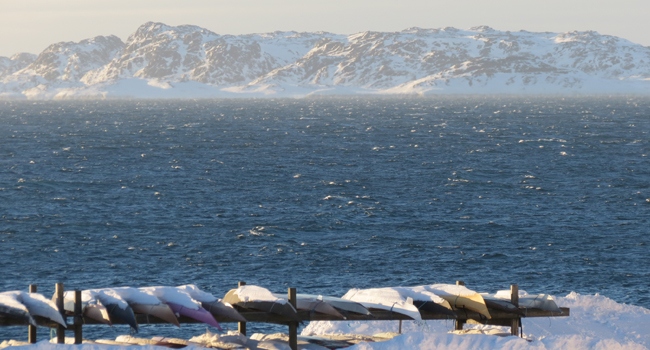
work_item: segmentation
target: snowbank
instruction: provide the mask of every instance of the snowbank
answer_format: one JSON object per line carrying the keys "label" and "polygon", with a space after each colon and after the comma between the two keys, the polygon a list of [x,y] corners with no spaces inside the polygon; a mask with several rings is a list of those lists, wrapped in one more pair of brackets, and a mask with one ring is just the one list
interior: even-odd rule
{"label": "snowbank", "polygon": [[[394,349],[451,350],[497,349],[522,350],[588,350],[650,349],[650,310],[637,306],[621,304],[601,295],[583,295],[572,293],[564,297],[555,297],[559,306],[571,308],[571,316],[567,317],[523,319],[523,331],[526,339],[508,336],[504,337],[485,334],[468,334],[462,335],[447,333],[455,328],[453,321],[415,321],[403,322],[402,328],[403,334],[386,341],[373,343],[361,343],[349,348],[351,350],[390,350]],[[335,334],[358,334],[371,335],[388,332],[396,332],[398,328],[398,321],[351,322],[343,321],[312,322],[303,330],[302,335]],[[36,344],[20,347],[21,350],[153,350],[162,348],[150,346],[113,346],[93,344],[73,345],[59,345],[42,342]],[[501,327],[465,326],[480,331]],[[189,345],[186,349],[193,350],[198,348]],[[281,344],[277,344],[279,348],[286,348]],[[500,328],[506,332],[508,328]]]}
{"label": "snowbank", "polygon": [[[564,297],[555,297],[557,304],[571,309],[571,317],[541,318],[522,319],[524,336],[527,340],[516,337],[502,337],[480,334],[457,335],[447,333],[454,329],[454,321],[427,321],[417,322],[413,321],[403,322],[402,329],[403,334],[388,341],[375,343],[363,343],[350,348],[351,350],[428,349],[433,350],[462,349],[523,349],[530,350],[555,349],[578,350],[650,349],[650,310],[637,306],[620,304],[602,295],[583,295],[572,293]],[[338,322],[325,321],[311,323],[303,330],[302,335],[331,334],[360,334],[371,335],[384,332],[396,332],[399,326],[397,321],[351,322]],[[485,329],[498,327],[474,326],[466,325],[465,328]]]}

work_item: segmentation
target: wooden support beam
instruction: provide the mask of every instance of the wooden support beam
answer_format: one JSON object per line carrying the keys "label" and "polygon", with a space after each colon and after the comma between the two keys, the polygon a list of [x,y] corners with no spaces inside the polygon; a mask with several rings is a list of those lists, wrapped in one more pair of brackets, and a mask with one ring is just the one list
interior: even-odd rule
{"label": "wooden support beam", "polygon": [[[247,327],[246,322],[239,322],[238,325],[238,330],[242,335],[246,335],[246,330],[247,332],[246,325]],[[241,280],[238,284],[239,287],[246,285],[246,282],[242,281]]]}
{"label": "wooden support beam", "polygon": [[[298,311],[298,315],[301,321],[370,321],[393,320],[412,320],[411,317],[386,310],[370,309],[372,316],[348,313],[346,319],[341,319],[330,315],[305,311]],[[510,319],[522,317],[520,315],[492,309],[488,309],[492,317],[486,320],[484,316],[476,312],[468,310],[463,310],[456,319],[463,321],[473,320],[472,324],[500,324],[507,321],[510,326]],[[288,325],[292,320],[278,315],[265,312],[240,309],[239,311],[249,322],[270,323],[282,325]],[[562,313],[556,313],[539,309],[525,309],[525,317],[570,317],[570,309],[561,307]],[[136,320],[138,324],[168,324],[168,322],[150,315],[136,314]],[[451,316],[444,314],[438,314],[420,310],[422,320],[449,320]],[[0,316],[0,326],[22,325],[27,326],[26,322],[20,322]],[[178,319],[181,324],[188,323],[201,323],[201,322],[181,315]],[[221,323],[233,323],[237,321],[221,316],[214,315],[215,319]],[[83,323],[87,325],[92,324],[100,324],[100,322],[89,318],[84,318]],[[123,320],[115,319],[113,325],[126,324]],[[55,327],[55,323],[51,322],[45,326]]]}
{"label": "wooden support beam", "polygon": [[[28,328],[28,342],[31,344],[35,344],[37,341],[37,329],[34,325],[29,325]],[[37,291],[37,285],[29,285],[29,292],[32,293],[36,293]]]}
{"label": "wooden support beam", "polygon": [[[518,285],[514,284],[512,285],[511,286],[511,303],[516,306],[518,307],[519,305],[519,300],[518,293],[519,295]],[[519,330],[521,323],[521,318],[515,318],[511,319],[511,335],[516,336],[520,335],[519,334]]]}
{"label": "wooden support beam", "polygon": [[[455,330],[462,330],[466,321],[467,320],[457,319],[455,322]],[[460,280],[458,280],[457,282],[456,280],[456,285],[461,286],[465,286],[465,282]]]}
{"label": "wooden support beam", "polygon": [[83,322],[82,305],[82,294],[80,290],[75,290],[74,303],[74,319],[73,323],[75,340],[75,344],[82,344],[82,326]]}
{"label": "wooden support beam", "polygon": [[[299,322],[289,322],[289,345],[292,350],[298,350],[297,337],[297,333]],[[288,301],[296,310],[297,306],[296,288],[288,288]]]}
{"label": "wooden support beam", "polygon": [[[55,288],[56,301],[56,305],[64,320],[66,319],[64,307],[64,283],[56,283]],[[58,324],[57,329],[57,343],[61,344],[65,344],[65,333],[66,327]]]}

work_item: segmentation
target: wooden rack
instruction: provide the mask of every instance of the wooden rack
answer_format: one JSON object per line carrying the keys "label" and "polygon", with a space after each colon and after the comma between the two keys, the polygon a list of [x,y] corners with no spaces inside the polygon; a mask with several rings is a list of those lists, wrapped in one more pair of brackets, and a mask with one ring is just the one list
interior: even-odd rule
{"label": "wooden rack", "polygon": [[[271,323],[285,325],[289,327],[289,344],[292,349],[297,350],[297,331],[300,323],[308,321],[365,321],[400,320],[400,334],[402,320],[413,320],[405,315],[385,310],[371,309],[371,316],[352,313],[348,313],[345,320],[330,315],[306,311],[298,311],[300,322],[295,321],[276,314],[248,310],[234,306],[248,322]],[[455,319],[455,330],[462,330],[464,324],[485,324],[511,327],[511,335],[520,335],[521,317],[566,317],[570,315],[570,308],[560,308],[561,314],[539,309],[526,309],[523,315],[490,309],[490,319],[474,311],[464,309],[456,310],[456,317],[421,310],[420,313],[423,320],[444,320]],[[41,321],[41,325],[57,329],[57,343],[65,343],[65,331],[74,331],[75,344],[82,344],[83,324],[101,324],[93,319],[83,317],[82,311],[81,291],[75,291],[75,307],[72,315],[66,313],[63,307],[63,297],[64,287],[62,283],[57,283],[55,293],[57,306],[64,318],[72,316],[72,322],[65,327],[51,322]],[[0,326],[29,326],[29,343],[36,343],[36,330],[34,326],[16,320],[0,317]],[[150,315],[136,314],[136,320],[138,324],[159,324],[167,322]],[[215,315],[215,319],[220,323],[237,322],[239,332],[246,335],[246,322],[238,322],[229,318]],[[518,285],[511,285],[511,302],[518,307]],[[288,288],[288,301],[296,308],[296,288]],[[178,319],[179,323],[201,323],[201,322],[181,315]],[[30,285],[29,292],[37,292],[36,285]],[[114,324],[126,324],[119,320],[115,320]],[[457,285],[464,285],[463,281],[458,281]],[[245,282],[240,282],[238,286],[244,286]]]}

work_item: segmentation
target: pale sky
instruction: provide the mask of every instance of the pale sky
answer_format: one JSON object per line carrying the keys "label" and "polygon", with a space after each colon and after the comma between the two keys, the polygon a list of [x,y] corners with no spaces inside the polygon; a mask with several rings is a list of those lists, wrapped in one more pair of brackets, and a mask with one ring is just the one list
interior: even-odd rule
{"label": "pale sky", "polygon": [[162,22],[169,25],[194,24],[220,34],[244,34],[277,31],[326,31],[341,34],[350,34],[368,30],[379,31],[400,31],[409,27],[440,28],[449,26],[464,29],[480,25],[487,25],[499,30],[517,30],[563,32],[575,30],[595,30],[602,34],[618,36],[639,44],[650,46],[650,0],[344,0],[101,0],[0,0],[0,56],[9,56],[19,52],[39,53],[50,44],[62,41],[77,41],[99,35],[116,35],[124,40],[146,21]]}

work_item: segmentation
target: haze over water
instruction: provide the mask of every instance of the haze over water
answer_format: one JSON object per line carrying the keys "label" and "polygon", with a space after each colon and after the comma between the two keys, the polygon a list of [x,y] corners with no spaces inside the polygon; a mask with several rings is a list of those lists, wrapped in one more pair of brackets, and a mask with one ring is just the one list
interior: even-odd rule
{"label": "haze over water", "polygon": [[[39,284],[39,291],[50,297],[56,282],[64,282],[67,290],[111,287],[195,284],[220,298],[241,280],[280,292],[295,286],[299,292],[338,296],[353,288],[464,282],[477,291],[495,291],[516,283],[525,291],[565,295],[571,291],[587,294],[601,293],[615,300],[649,308],[650,249],[648,235],[650,204],[650,98],[480,98],[354,98],[164,101],[0,102],[0,272],[0,291],[26,290],[29,284]],[[151,334],[188,337],[206,332],[204,326],[185,325],[179,330],[167,325],[151,330]],[[0,339],[26,338],[26,327],[0,327]],[[129,333],[124,325],[94,330],[110,335]]]}

